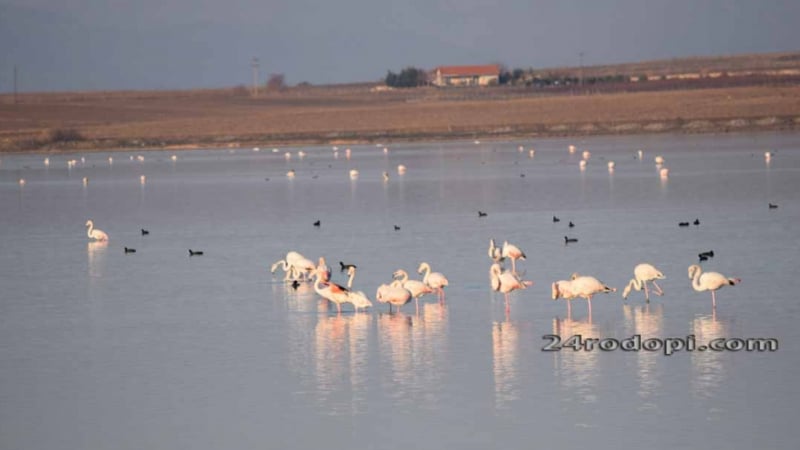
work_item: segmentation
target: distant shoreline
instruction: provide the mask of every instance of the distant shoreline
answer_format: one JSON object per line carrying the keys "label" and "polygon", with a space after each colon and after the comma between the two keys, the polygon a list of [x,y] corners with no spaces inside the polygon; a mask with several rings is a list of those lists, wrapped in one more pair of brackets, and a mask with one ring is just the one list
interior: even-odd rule
{"label": "distant shoreline", "polygon": [[23,152],[52,153],[83,151],[124,151],[154,149],[180,150],[257,147],[347,145],[384,143],[530,139],[616,135],[681,134],[800,131],[800,85],[791,84],[632,92],[609,92],[548,95],[529,90],[497,88],[444,90],[421,88],[375,93],[367,87],[296,89],[266,94],[255,98],[229,90],[201,91],[78,93],[24,95],[18,104],[9,103],[9,96],[0,96],[0,153]]}
{"label": "distant shoreline", "polygon": [[399,133],[395,134],[371,133],[360,136],[304,136],[283,137],[277,136],[253,137],[244,141],[216,142],[203,142],[190,139],[185,143],[176,143],[162,146],[152,145],[117,145],[96,141],[62,145],[55,148],[44,148],[0,151],[0,154],[24,153],[51,154],[83,152],[118,152],[141,151],[185,151],[219,149],[258,148],[265,150],[277,147],[295,147],[304,146],[394,144],[419,142],[486,141],[530,140],[573,137],[578,138],[601,136],[672,135],[788,132],[800,132],[800,116],[768,117],[757,119],[698,120],[686,122],[635,122],[599,124],[558,124],[543,130],[539,128],[507,130],[468,130],[450,133]]}

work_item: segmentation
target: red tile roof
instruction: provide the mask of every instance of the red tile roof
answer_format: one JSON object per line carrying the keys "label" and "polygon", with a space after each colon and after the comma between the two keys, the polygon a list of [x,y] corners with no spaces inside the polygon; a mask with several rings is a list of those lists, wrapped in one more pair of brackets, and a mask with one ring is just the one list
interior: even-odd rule
{"label": "red tile roof", "polygon": [[471,65],[467,66],[441,66],[436,68],[436,71],[440,72],[442,76],[474,76],[495,75],[499,75],[500,71],[500,67],[497,65]]}

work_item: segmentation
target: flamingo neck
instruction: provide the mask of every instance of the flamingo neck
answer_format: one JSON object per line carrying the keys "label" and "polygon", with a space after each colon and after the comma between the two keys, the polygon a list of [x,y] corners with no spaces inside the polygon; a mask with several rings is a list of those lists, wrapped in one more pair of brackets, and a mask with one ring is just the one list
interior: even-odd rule
{"label": "flamingo neck", "polygon": [[421,267],[421,268],[424,272],[423,281],[423,283],[427,284],[431,269],[429,265],[426,264]]}
{"label": "flamingo neck", "polygon": [[693,289],[697,291],[701,291],[705,290],[703,286],[701,285],[700,281],[700,277],[702,273],[702,269],[698,268],[693,272],[692,285]]}

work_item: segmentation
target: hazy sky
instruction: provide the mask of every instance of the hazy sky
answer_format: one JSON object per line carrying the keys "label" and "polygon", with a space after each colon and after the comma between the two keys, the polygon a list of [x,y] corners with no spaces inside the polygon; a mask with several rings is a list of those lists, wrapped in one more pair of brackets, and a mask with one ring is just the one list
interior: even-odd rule
{"label": "hazy sky", "polygon": [[224,87],[251,83],[251,59],[258,56],[262,81],[271,73],[283,73],[290,84],[307,81],[313,84],[372,81],[410,65],[427,69],[446,64],[502,63],[510,67],[552,67],[578,64],[580,51],[587,65],[692,56],[800,50],[800,1],[796,0],[551,0],[83,0],[0,0],[0,92],[11,92],[14,66],[18,67],[19,91]]}

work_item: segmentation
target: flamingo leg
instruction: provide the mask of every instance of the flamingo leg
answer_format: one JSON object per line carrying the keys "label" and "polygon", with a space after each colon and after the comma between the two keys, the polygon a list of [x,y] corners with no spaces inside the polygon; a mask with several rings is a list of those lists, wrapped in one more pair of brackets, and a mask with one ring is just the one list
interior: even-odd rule
{"label": "flamingo leg", "polygon": [[643,281],[645,293],[646,299],[646,303],[649,303],[649,294],[647,285],[647,281]]}
{"label": "flamingo leg", "polygon": [[712,297],[712,309],[714,310],[716,309],[715,292],[714,290],[711,291]]}
{"label": "flamingo leg", "polygon": [[571,303],[570,299],[567,299],[566,301],[568,306],[567,317],[570,318],[571,316]]}
{"label": "flamingo leg", "polygon": [[590,295],[587,299],[588,305],[588,313],[591,317],[592,311],[591,301],[591,297]]}
{"label": "flamingo leg", "polygon": [[511,258],[512,262],[512,273],[516,274],[515,263],[516,258]]}
{"label": "flamingo leg", "polygon": [[656,294],[660,296],[663,295],[663,290],[659,287],[655,281],[654,279],[652,282],[654,286],[657,290]]}
{"label": "flamingo leg", "polygon": [[510,310],[509,297],[508,299],[509,294],[507,292],[505,295],[505,308],[507,314]]}
{"label": "flamingo leg", "polygon": [[416,313],[416,315],[419,315],[419,305],[418,301],[419,297],[415,297]]}
{"label": "flamingo leg", "polygon": [[341,304],[337,302],[337,314],[341,314]]}

